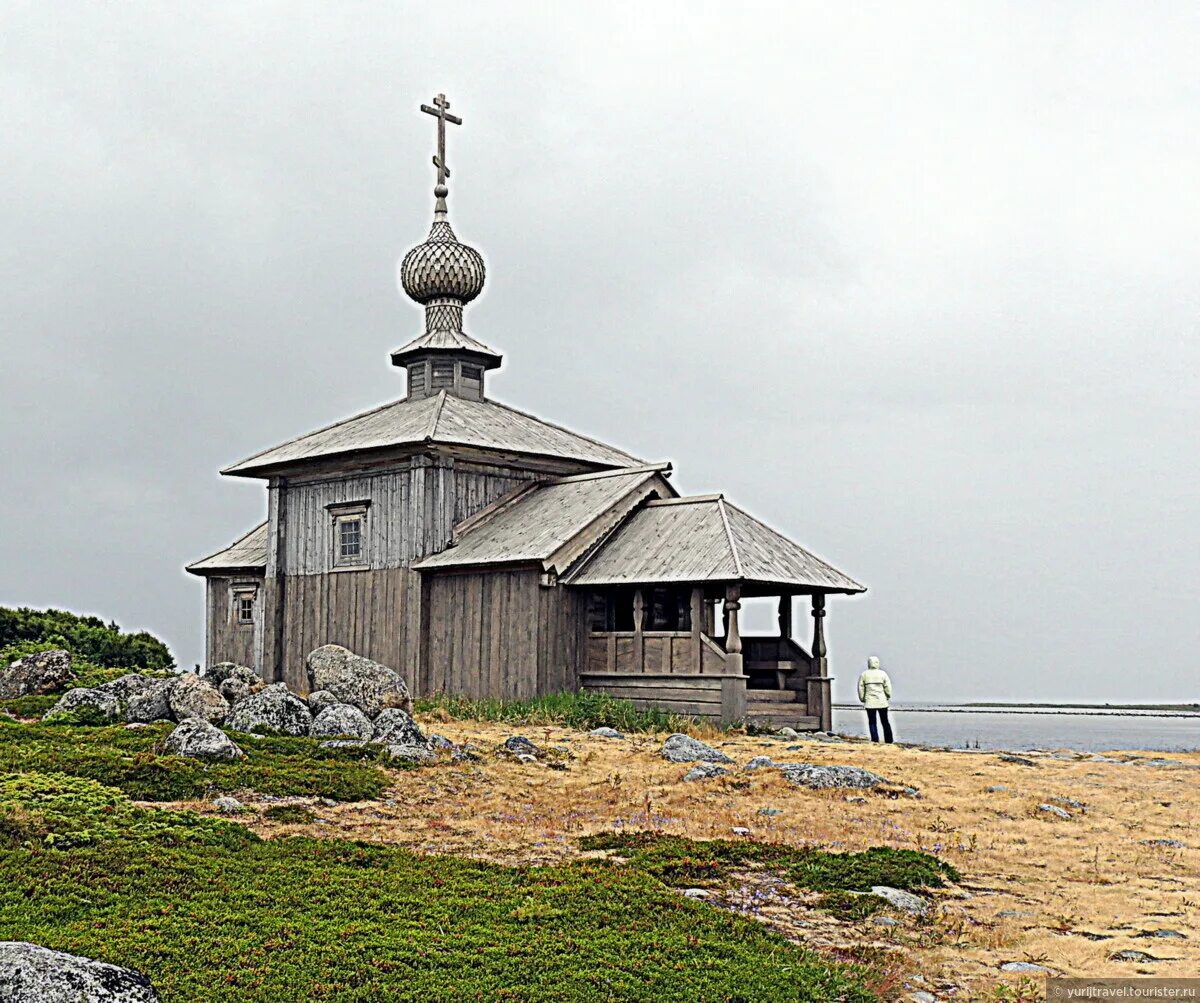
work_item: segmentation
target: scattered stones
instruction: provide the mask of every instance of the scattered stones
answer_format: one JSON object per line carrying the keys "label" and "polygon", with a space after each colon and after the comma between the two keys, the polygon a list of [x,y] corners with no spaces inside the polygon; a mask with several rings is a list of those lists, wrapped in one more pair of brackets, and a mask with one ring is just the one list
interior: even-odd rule
{"label": "scattered stones", "polygon": [[418,746],[428,749],[428,741],[417,724],[405,710],[397,708],[389,708],[381,711],[375,719],[371,738],[371,742],[401,746]]}
{"label": "scattered stones", "polygon": [[1036,918],[1036,914],[1028,911],[1014,910],[1004,910],[996,914],[996,918],[1000,919],[1015,918]]}
{"label": "scattered stones", "polygon": [[288,691],[286,684],[279,682],[268,686],[262,690],[241,700],[229,715],[226,724],[229,729],[242,732],[273,733],[296,736],[308,735],[312,725],[312,715],[306,703]]}
{"label": "scattered stones", "polygon": [[1000,964],[1000,970],[1008,972],[1043,973],[1049,973],[1051,969],[1035,963],[1023,961],[1012,961]]}
{"label": "scattered stones", "polygon": [[701,888],[688,888],[683,891],[684,896],[691,899],[706,899],[710,897],[710,893],[706,890]]}
{"label": "scattered stones", "polygon": [[678,733],[670,735],[662,747],[661,754],[663,758],[675,763],[694,762],[732,763],[732,759],[708,745],[687,735]]}
{"label": "scattered stones", "polygon": [[310,733],[314,737],[334,737],[345,736],[368,740],[373,738],[376,726],[372,722],[362,711],[350,704],[334,704],[323,709],[313,720]]}
{"label": "scattered stones", "polygon": [[49,694],[62,689],[76,677],[71,667],[71,654],[62,648],[28,655],[11,662],[8,666],[0,670],[0,699],[15,699],[23,696]]}
{"label": "scattered stones", "polygon": [[245,810],[243,805],[235,798],[228,796],[217,797],[212,804],[221,812],[225,814],[238,814]]}
{"label": "scattered stones", "polygon": [[797,739],[801,736],[796,730],[790,727],[784,727],[777,729],[776,734],[781,737],[787,739]]}
{"label": "scattered stones", "polygon": [[815,789],[849,788],[854,789],[871,789],[882,786],[894,786],[886,778],[867,770],[858,767],[839,765],[822,765],[798,763],[781,765],[780,771],[786,780],[795,785]]}
{"label": "scattered stones", "polygon": [[1185,934],[1172,929],[1157,929],[1155,930],[1145,930],[1136,935],[1140,938],[1169,939],[1187,939]]}
{"label": "scattered stones", "polygon": [[927,991],[921,990],[910,994],[909,999],[915,1003],[936,1003],[936,997]]}
{"label": "scattered stones", "polygon": [[725,768],[715,763],[703,762],[697,764],[689,769],[682,778],[685,782],[704,780],[726,775],[729,771]]}
{"label": "scattered stones", "polygon": [[200,718],[185,718],[174,729],[163,741],[163,749],[169,754],[194,758],[224,760],[230,761],[244,758],[244,753],[226,734],[214,725]]}
{"label": "scattered stones", "polygon": [[361,739],[332,739],[318,743],[318,748],[331,749],[354,748],[363,748],[369,743],[365,740]]}
{"label": "scattered stones", "polygon": [[373,720],[383,709],[396,708],[412,713],[411,695],[405,681],[391,668],[356,654],[339,645],[328,644],[317,648],[306,657],[306,668],[310,691],[326,690],[334,694],[340,702],[352,704]]}
{"label": "scattered stones", "polygon": [[1038,804],[1038,810],[1042,812],[1054,815],[1056,817],[1069,821],[1072,817],[1070,813],[1064,809],[1060,807],[1046,803]]}
{"label": "scattered stones", "polygon": [[893,887],[880,885],[871,887],[871,893],[885,900],[893,907],[914,915],[923,916],[928,912],[929,906],[926,900],[910,892]]}
{"label": "scattered stones", "polygon": [[1142,951],[1129,949],[1125,949],[1114,953],[1109,956],[1110,960],[1121,962],[1134,962],[1138,963],[1153,962],[1162,960]]}
{"label": "scattered stones", "polygon": [[130,673],[95,688],[100,691],[108,693],[117,699],[121,715],[127,722],[144,723],[171,719],[169,697],[177,679],[157,678],[135,673]]}
{"label": "scattered stones", "polygon": [[1051,797],[1050,802],[1080,811],[1086,812],[1087,808],[1086,804],[1073,798],[1062,796]]}
{"label": "scattered stones", "polygon": [[1019,756],[1011,753],[1001,753],[997,756],[1001,761],[1012,764],[1030,767],[1036,767],[1038,764],[1033,760],[1026,757]]}
{"label": "scattered stones", "polygon": [[43,721],[50,722],[75,715],[91,714],[99,720],[107,723],[118,720],[120,716],[120,708],[118,700],[110,694],[95,689],[78,688],[67,691],[43,717]]}
{"label": "scattered stones", "polygon": [[1138,840],[1140,844],[1157,847],[1179,849],[1186,848],[1186,844],[1179,840],[1167,838],[1153,838],[1149,839]]}
{"label": "scattered stones", "polygon": [[401,761],[421,765],[436,762],[436,753],[424,746],[393,744],[388,746],[388,756],[391,761]]}
{"label": "scattered stones", "polygon": [[50,950],[27,942],[0,942],[0,998],[6,1003],[158,1003],[160,998],[147,977],[137,971],[74,955]]}
{"label": "scattered stones", "polygon": [[229,703],[215,688],[195,673],[186,673],[178,679],[168,693],[168,703],[172,716],[179,721],[189,718],[199,718],[218,725],[224,722],[229,712]]}
{"label": "scattered stones", "polygon": [[1010,788],[1004,785],[992,785],[986,788],[986,793],[1002,793],[1009,792]]}
{"label": "scattered stones", "polygon": [[624,734],[611,727],[603,726],[590,730],[589,736],[612,739],[625,739]]}
{"label": "scattered stones", "polygon": [[232,665],[225,677],[218,685],[218,690],[232,706],[241,700],[265,688],[266,684],[253,670],[245,666]]}

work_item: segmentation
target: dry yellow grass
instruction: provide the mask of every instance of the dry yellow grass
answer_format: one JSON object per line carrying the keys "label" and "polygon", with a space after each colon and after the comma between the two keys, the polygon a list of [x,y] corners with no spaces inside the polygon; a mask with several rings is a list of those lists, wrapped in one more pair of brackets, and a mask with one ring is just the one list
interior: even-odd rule
{"label": "dry yellow grass", "polygon": [[[922,792],[920,799],[794,789],[776,771],[733,772],[726,778],[682,784],[683,767],[658,757],[663,736],[632,736],[619,742],[555,727],[518,730],[541,745],[566,747],[573,757],[564,771],[499,759],[490,753],[514,728],[475,722],[438,722],[437,731],[485,751],[481,763],[397,772],[395,787],[382,802],[317,807],[319,822],[303,827],[251,820],[252,827],[267,837],[300,829],[316,834],[399,844],[421,852],[453,853],[512,864],[554,862],[578,856],[577,837],[614,828],[653,828],[695,838],[731,837],[733,826],[749,828],[752,838],[847,851],[882,845],[931,851],[960,868],[963,885],[937,895],[936,919],[891,927],[839,925],[810,909],[810,897],[776,894],[762,918],[788,935],[827,947],[873,945],[897,951],[907,972],[923,972],[931,988],[957,986],[955,998],[992,998],[999,984],[1017,985],[1022,976],[998,971],[1002,962],[1028,960],[1074,976],[1194,976],[1200,968],[1200,770],[1038,756],[1034,767],[1003,762],[994,754],[736,736],[713,740],[740,765],[763,753],[778,760],[862,766]],[[1086,803],[1064,820],[1037,809],[1056,796]],[[1151,964],[1111,961],[1111,954],[1129,948],[1162,959]],[[1149,939],[1138,934],[1166,927],[1187,939]],[[1183,841],[1185,849],[1152,847],[1141,841],[1156,838]],[[1200,768],[1200,754],[1171,756]],[[724,904],[737,907],[736,893]]]}

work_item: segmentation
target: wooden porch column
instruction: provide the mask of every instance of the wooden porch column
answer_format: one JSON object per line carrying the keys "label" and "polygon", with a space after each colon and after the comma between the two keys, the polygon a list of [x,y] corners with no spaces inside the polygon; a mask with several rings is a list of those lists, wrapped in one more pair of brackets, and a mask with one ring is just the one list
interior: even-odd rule
{"label": "wooden porch column", "polygon": [[744,676],[742,646],[740,635],[738,614],[740,607],[741,585],[729,585],[726,589],[724,607],[726,622],[725,653],[725,673],[722,682],[722,723],[726,725],[744,719],[746,711],[746,680]]}
{"label": "wooden porch column", "polygon": [[[775,653],[777,661],[785,659],[787,652],[786,642],[791,638],[792,628],[792,597],[788,595],[780,595],[778,603],[779,644]],[[784,690],[787,686],[787,673],[777,668],[776,673],[776,681],[777,689]]]}
{"label": "wooden porch column", "polygon": [[692,671],[696,673],[702,673],[702,643],[701,636],[705,611],[703,588],[693,586],[690,597],[690,622],[691,634],[690,647],[692,654]]}
{"label": "wooden porch column", "polygon": [[820,731],[832,731],[831,683],[832,679],[828,674],[827,650],[823,621],[826,614],[824,593],[812,594],[812,616],[814,621],[812,647],[812,666],[808,681],[808,714],[818,718]]}
{"label": "wooden porch column", "polygon": [[634,629],[633,644],[633,661],[636,672],[644,672],[644,618],[645,602],[642,589],[637,589],[634,594],[633,605],[633,625]]}

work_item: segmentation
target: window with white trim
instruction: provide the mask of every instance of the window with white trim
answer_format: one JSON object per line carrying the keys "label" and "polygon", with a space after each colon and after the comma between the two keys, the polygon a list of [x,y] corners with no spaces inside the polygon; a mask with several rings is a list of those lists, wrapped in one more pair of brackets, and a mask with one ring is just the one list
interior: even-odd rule
{"label": "window with white trim", "polygon": [[368,545],[368,505],[363,502],[329,507],[332,518],[332,564],[334,568],[366,567],[367,563]]}
{"label": "window with white trim", "polygon": [[257,597],[257,586],[234,586],[232,590],[232,611],[234,622],[239,626],[253,626],[255,621],[255,605]]}

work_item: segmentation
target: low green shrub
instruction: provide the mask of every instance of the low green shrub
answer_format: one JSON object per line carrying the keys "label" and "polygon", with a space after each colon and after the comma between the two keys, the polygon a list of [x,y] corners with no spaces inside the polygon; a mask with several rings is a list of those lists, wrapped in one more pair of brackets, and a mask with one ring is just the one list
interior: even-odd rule
{"label": "low green shrub", "polygon": [[579,846],[585,850],[609,850],[627,858],[629,865],[672,885],[711,883],[724,880],[732,870],[754,864],[773,868],[798,887],[816,891],[841,892],[869,892],[874,885],[885,885],[909,891],[937,887],[959,877],[954,867],[924,852],[878,847],[859,852],[836,853],[812,848],[797,848],[782,844],[725,840],[696,840],[650,832],[608,833],[582,837]]}
{"label": "low green shrub", "polygon": [[833,891],[822,894],[818,903],[820,908],[847,922],[862,922],[884,909],[888,908],[889,903],[880,896],[868,893],[860,893],[840,891]]}
{"label": "low green shrub", "polygon": [[344,801],[376,799],[389,784],[389,778],[376,763],[356,758],[353,750],[321,749],[315,739],[235,736],[248,757],[238,762],[215,762],[159,754],[160,742],[173,727],[170,723],[132,730],[119,726],[81,728],[67,725],[24,724],[0,718],[0,772],[53,772],[86,778],[121,790],[136,799],[153,801],[198,799],[244,788],[282,796],[322,796]]}
{"label": "low green shrub", "polygon": [[559,693],[526,700],[474,699],[452,696],[437,696],[416,701],[415,709],[419,712],[431,712],[441,709],[454,719],[468,719],[529,725],[556,725],[587,730],[599,727],[611,727],[623,732],[646,732],[681,731],[701,724],[699,719],[669,713],[660,709],[639,709],[630,700],[616,699],[603,694],[582,691]]}
{"label": "low green shrub", "polygon": [[314,820],[316,816],[312,809],[302,805],[273,805],[263,812],[264,817],[273,821],[292,824],[306,824]]}
{"label": "low green shrub", "polygon": [[32,642],[65,648],[81,659],[105,667],[125,667],[128,672],[143,669],[167,670],[174,668],[175,662],[168,648],[161,640],[146,632],[126,633],[114,622],[106,624],[98,617],[81,615],[62,610],[0,607],[0,650]]}
{"label": "low green shrub", "polygon": [[0,778],[0,849],[32,844],[61,849],[118,841],[150,841],[171,845],[199,845],[238,848],[258,838],[243,827],[192,812],[168,812],[136,807],[124,793],[91,780],[54,773],[16,773]]}

